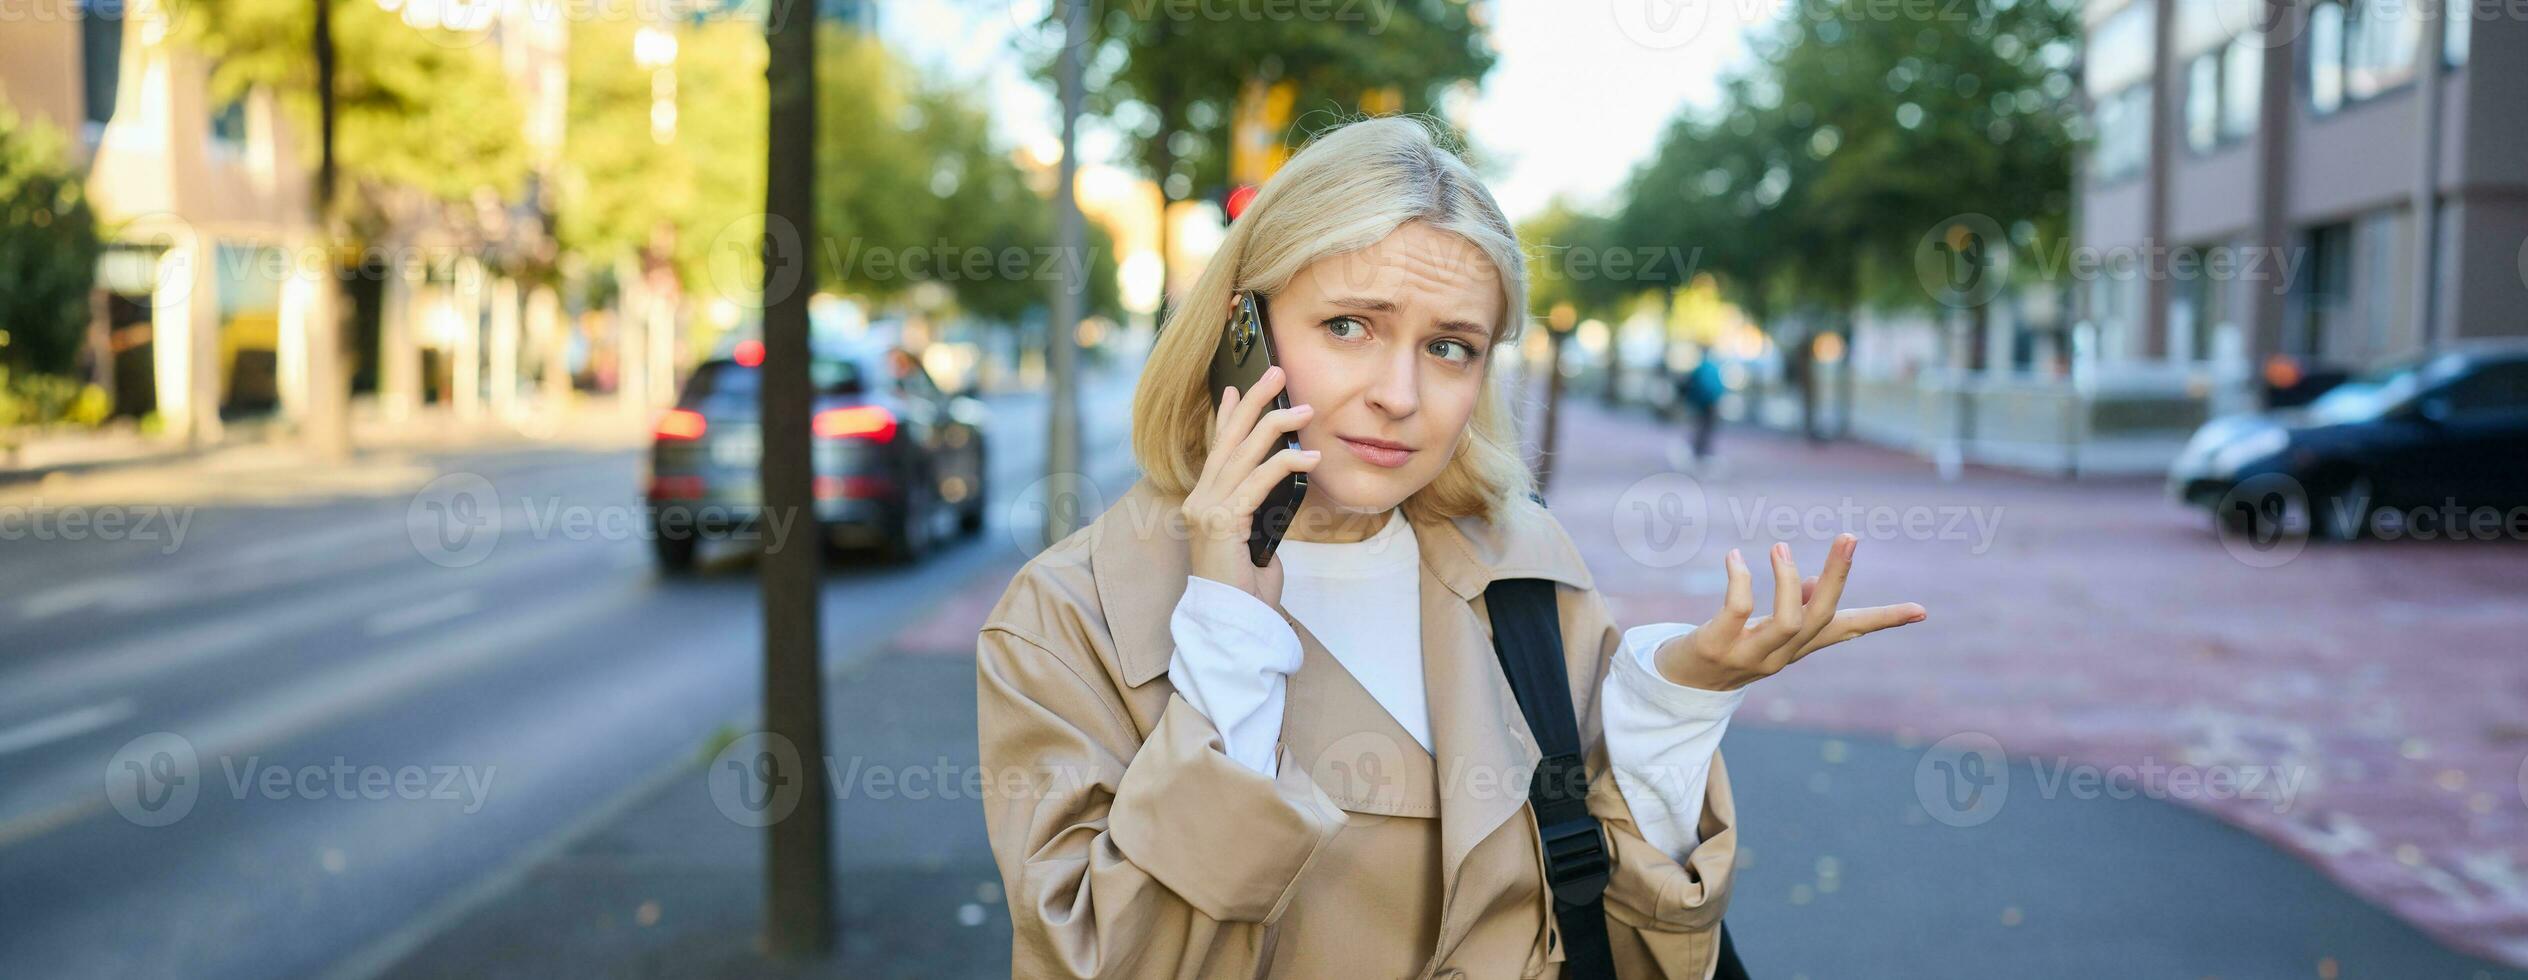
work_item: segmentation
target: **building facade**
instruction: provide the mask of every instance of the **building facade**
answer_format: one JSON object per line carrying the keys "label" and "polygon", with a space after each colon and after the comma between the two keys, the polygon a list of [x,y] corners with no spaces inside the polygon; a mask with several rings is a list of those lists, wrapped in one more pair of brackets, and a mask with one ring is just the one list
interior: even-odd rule
{"label": "building facade", "polygon": [[2092,0],[2083,11],[2088,39],[2084,84],[2095,141],[2082,169],[2077,243],[2094,254],[2130,260],[2077,284],[2077,299],[2104,362],[2160,365],[2204,385],[2214,364],[2244,360],[2263,377],[2306,369],[2361,370],[2463,338],[2528,334],[2528,114],[2517,98],[2528,86],[2528,23],[2477,0]]}

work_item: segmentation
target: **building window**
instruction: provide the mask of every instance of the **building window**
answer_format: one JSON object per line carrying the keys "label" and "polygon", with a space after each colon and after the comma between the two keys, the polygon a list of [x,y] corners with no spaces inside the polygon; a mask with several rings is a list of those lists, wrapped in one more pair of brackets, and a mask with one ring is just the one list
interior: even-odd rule
{"label": "building window", "polygon": [[2195,57],[2188,67],[2185,101],[2185,122],[2188,145],[2195,151],[2208,152],[2219,142],[2221,117],[2220,103],[2223,92],[2220,77],[2221,62],[2218,54],[2206,54]]}
{"label": "building window", "polygon": [[2220,111],[2220,136],[2225,139],[2241,139],[2253,134],[2257,126],[2263,83],[2263,38],[2260,32],[2249,32],[2231,40],[2222,53],[2222,95]]}
{"label": "building window", "polygon": [[244,98],[228,100],[213,111],[210,121],[210,135],[214,149],[232,154],[241,153],[247,141],[248,119]]}
{"label": "building window", "polygon": [[2420,6],[2407,0],[2353,0],[2346,26],[2344,92],[2347,101],[2369,98],[2412,79],[2414,72],[2414,57],[2420,45]]}
{"label": "building window", "polygon": [[2339,357],[2341,344],[2329,342],[2330,326],[2343,315],[2351,295],[2353,226],[2348,222],[2310,228],[2306,235],[2307,273],[2301,280],[2299,309],[2283,352],[2313,357]]}
{"label": "building window", "polygon": [[2144,82],[2126,88],[2099,100],[2094,109],[2095,141],[2092,148],[2092,168],[2096,180],[2103,182],[2117,181],[2139,174],[2147,160],[2151,126],[2151,86]]}
{"label": "building window", "polygon": [[2311,108],[2319,114],[2334,112],[2343,102],[2343,73],[2345,7],[2339,0],[2322,0],[2309,11],[2308,36],[2308,89]]}
{"label": "building window", "polygon": [[86,123],[100,128],[111,119],[116,104],[123,32],[123,11],[128,0],[79,0],[78,8],[81,16],[82,80]]}
{"label": "building window", "polygon": [[[2309,11],[2308,84],[2312,110],[2324,114],[2350,103],[2372,98],[2414,78],[2415,59],[2422,37],[2421,6],[2409,0],[2321,0]],[[2443,35],[2444,51],[2450,41]]]}

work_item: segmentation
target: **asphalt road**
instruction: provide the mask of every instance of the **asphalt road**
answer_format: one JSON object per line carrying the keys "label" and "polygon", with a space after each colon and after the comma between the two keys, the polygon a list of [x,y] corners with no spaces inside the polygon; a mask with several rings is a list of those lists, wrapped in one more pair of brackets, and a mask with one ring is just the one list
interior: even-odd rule
{"label": "asphalt road", "polygon": [[[420,460],[431,474],[469,474],[498,495],[497,540],[453,549],[416,536],[413,514],[432,497],[412,490],[206,506],[39,506],[57,525],[0,540],[0,976],[266,976],[323,973],[567,832],[749,712],[759,687],[759,597],[743,555],[724,555],[693,579],[662,579],[637,532],[638,453],[540,450],[450,454]],[[1042,472],[1042,399],[1012,395],[992,400],[992,525],[909,570],[860,557],[830,569],[823,623],[832,667],[862,656],[968,575],[1013,550],[1008,503]],[[1127,381],[1109,380],[1091,391],[1084,413],[1094,460],[1121,461]],[[169,495],[222,473],[179,465],[163,471]],[[58,524],[70,512],[117,515],[113,533]]]}

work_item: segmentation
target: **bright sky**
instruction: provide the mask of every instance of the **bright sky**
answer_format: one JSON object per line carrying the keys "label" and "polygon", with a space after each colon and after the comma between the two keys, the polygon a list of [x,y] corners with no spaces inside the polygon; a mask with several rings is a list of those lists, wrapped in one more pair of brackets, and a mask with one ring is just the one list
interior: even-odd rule
{"label": "bright sky", "polygon": [[[1559,192],[1585,205],[1606,203],[1634,165],[1649,154],[1666,123],[1683,105],[1711,103],[1723,68],[1743,56],[1742,23],[1771,14],[1773,0],[1495,0],[1493,37],[1500,56],[1469,112],[1468,125],[1494,191],[1514,219],[1532,213]],[[920,0],[880,5],[880,33],[891,47],[916,62],[984,87],[1004,138],[1019,146],[1052,141],[1059,123],[1050,88],[1028,76],[1023,51],[1048,50],[1053,41],[1033,29],[1049,0]],[[1324,10],[1374,23],[1391,0],[1325,0],[1270,7],[1258,0],[1107,0],[1111,3],[1158,3],[1228,16],[1218,29],[1235,30],[1240,12],[1270,9]],[[1113,160],[1117,143],[1092,122],[1082,131],[1083,160]]]}

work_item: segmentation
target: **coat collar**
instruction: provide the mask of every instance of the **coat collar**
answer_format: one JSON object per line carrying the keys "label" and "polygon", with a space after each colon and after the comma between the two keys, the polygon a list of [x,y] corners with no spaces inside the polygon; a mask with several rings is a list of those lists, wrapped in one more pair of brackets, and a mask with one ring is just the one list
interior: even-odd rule
{"label": "coat collar", "polygon": [[[1165,674],[1173,649],[1169,621],[1189,575],[1188,533],[1179,509],[1183,498],[1162,493],[1145,476],[1090,526],[1092,563],[1099,600],[1127,686],[1137,687]],[[1492,521],[1474,517],[1417,519],[1412,522],[1424,570],[1459,600],[1470,604],[1496,579],[1543,578],[1587,589],[1594,584],[1575,547],[1542,507],[1521,499]]]}

